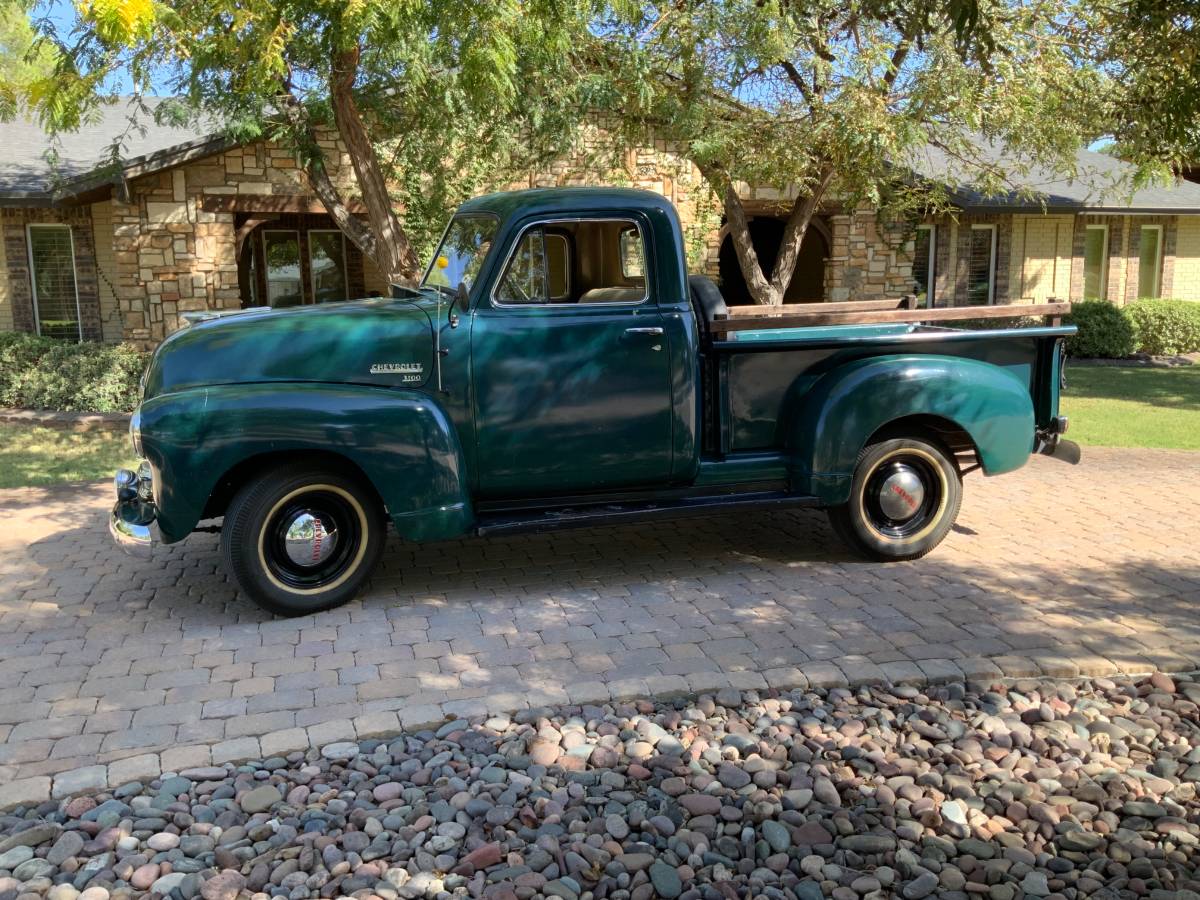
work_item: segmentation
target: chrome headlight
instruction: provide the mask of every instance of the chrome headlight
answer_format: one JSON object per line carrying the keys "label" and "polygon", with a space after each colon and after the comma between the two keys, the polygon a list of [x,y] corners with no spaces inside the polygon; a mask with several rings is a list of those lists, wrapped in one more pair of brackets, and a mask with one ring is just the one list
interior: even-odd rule
{"label": "chrome headlight", "polygon": [[154,497],[153,488],[153,475],[151,467],[148,461],[143,459],[139,465],[136,474],[137,493],[139,498],[143,501],[148,502],[153,502]]}

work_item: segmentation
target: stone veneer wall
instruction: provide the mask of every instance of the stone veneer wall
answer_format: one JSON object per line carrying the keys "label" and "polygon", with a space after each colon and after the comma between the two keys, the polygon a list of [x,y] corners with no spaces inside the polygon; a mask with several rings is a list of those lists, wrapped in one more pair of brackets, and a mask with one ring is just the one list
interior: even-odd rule
{"label": "stone veneer wall", "polygon": [[831,239],[830,255],[825,269],[826,299],[832,302],[897,298],[913,292],[914,287],[912,265],[914,239],[907,229],[882,223],[872,209],[864,208],[851,213],[829,216]]}
{"label": "stone veneer wall", "polygon": [[[242,300],[238,282],[236,213],[205,210],[205,197],[311,197],[307,179],[292,153],[263,141],[236,148],[133,181],[128,202],[112,201],[116,293],[127,339],[155,343],[180,326],[181,312],[240,308]],[[347,190],[353,185],[348,158],[336,140],[321,139],[334,181]]]}

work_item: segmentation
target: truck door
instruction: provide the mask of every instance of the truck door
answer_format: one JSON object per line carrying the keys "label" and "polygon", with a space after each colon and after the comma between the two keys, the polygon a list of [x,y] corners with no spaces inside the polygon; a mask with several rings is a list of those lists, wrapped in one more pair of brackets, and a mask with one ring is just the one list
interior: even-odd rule
{"label": "truck door", "polygon": [[667,483],[672,467],[671,357],[666,330],[646,270],[645,225],[627,216],[544,220],[527,224],[510,249],[500,277],[477,305],[472,323],[472,381],[474,392],[479,492],[482,497],[541,497]]}

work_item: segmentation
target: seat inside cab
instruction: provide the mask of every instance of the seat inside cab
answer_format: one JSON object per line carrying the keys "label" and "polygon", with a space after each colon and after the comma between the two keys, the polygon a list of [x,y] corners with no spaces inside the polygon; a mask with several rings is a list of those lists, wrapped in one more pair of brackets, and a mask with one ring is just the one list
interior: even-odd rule
{"label": "seat inside cab", "polygon": [[503,304],[563,304],[640,303],[646,298],[644,245],[640,230],[634,221],[617,219],[552,222],[531,227],[521,236],[496,293],[496,300]]}

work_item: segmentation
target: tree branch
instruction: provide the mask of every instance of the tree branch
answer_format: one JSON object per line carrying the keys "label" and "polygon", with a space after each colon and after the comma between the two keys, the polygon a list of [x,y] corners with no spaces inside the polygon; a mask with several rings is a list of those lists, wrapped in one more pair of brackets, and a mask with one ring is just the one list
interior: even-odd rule
{"label": "tree branch", "polygon": [[361,48],[356,44],[350,48],[333,52],[331,60],[330,95],[336,124],[339,134],[346,145],[367,212],[368,221],[376,239],[376,252],[371,256],[381,272],[392,281],[403,284],[415,283],[419,270],[419,263],[391,202],[390,194],[373,144],[366,130],[353,93],[353,88],[357,75]]}
{"label": "tree branch", "polygon": [[826,166],[820,172],[816,181],[807,196],[801,195],[797,196],[780,242],[780,248],[770,280],[770,288],[773,296],[778,296],[780,304],[794,273],[802,243],[812,219],[834,176],[834,168]]}
{"label": "tree branch", "polygon": [[782,301],[782,294],[776,294],[763,272],[761,264],[753,244],[744,207],[733,182],[719,166],[696,163],[699,169],[711,186],[721,194],[729,232],[747,288],[755,302],[764,305],[779,305]]}

